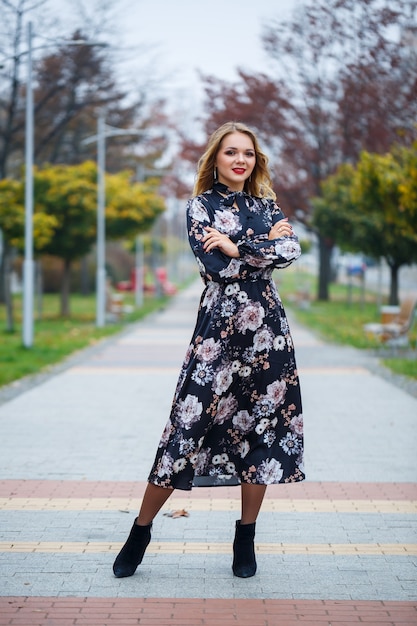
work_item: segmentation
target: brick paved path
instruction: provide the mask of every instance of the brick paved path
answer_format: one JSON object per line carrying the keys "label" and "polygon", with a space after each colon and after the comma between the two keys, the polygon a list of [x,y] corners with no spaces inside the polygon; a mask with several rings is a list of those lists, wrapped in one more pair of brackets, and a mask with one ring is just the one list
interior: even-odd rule
{"label": "brick paved path", "polygon": [[[298,325],[292,323],[305,404],[308,482],[269,487],[257,528],[258,575],[248,580],[234,578],[230,570],[234,520],[239,516],[239,488],[203,488],[175,493],[154,523],[153,540],[135,577],[115,580],[111,571],[112,561],[126,537],[142,495],[149,466],[168,413],[178,371],[191,333],[200,285],[185,291],[167,308],[92,353],[88,352],[65,370],[0,406],[2,449],[0,463],[0,624],[124,626],[130,624],[161,626],[285,626],[293,624],[339,626],[358,623],[410,626],[417,623],[416,466],[416,430],[417,400],[372,373],[373,357],[351,349],[326,345]],[[184,508],[190,516],[176,519],[162,513]]]}

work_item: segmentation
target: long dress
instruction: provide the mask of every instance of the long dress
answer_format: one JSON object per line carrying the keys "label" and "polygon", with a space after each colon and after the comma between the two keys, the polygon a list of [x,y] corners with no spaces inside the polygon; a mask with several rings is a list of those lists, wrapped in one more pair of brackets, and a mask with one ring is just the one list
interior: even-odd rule
{"label": "long dress", "polygon": [[[224,185],[216,183],[212,189],[188,201],[187,208],[188,235],[205,287],[201,297],[195,329],[181,369],[168,422],[162,435],[148,481],[159,486],[189,490],[194,486],[232,485],[242,483],[264,484],[303,481],[303,422],[300,389],[292,340],[286,316],[272,276],[273,269],[288,267],[301,253],[296,235],[267,240],[271,226],[285,216],[274,201],[250,196],[243,192],[232,192]],[[210,253],[204,252],[202,240],[205,226],[211,226],[228,235],[238,246],[240,258],[230,258],[216,248]]]}

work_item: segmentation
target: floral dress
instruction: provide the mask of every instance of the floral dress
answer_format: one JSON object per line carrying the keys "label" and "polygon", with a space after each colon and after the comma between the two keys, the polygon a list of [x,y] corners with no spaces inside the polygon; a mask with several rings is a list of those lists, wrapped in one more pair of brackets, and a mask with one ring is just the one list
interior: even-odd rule
{"label": "floral dress", "polygon": [[[206,287],[201,297],[195,329],[180,373],[169,420],[164,430],[148,481],[159,486],[187,490],[195,486],[231,485],[242,483],[264,484],[303,481],[303,423],[300,390],[292,340],[286,316],[272,276],[274,268],[285,268],[300,255],[300,247],[296,235],[268,240],[268,234],[273,224],[285,217],[274,201],[250,196],[243,192],[232,192],[224,185],[216,183],[212,189],[188,201],[187,208],[188,237]],[[205,226],[211,226],[228,235],[238,247],[240,258],[230,258],[216,248],[210,253],[204,252],[202,240]]]}

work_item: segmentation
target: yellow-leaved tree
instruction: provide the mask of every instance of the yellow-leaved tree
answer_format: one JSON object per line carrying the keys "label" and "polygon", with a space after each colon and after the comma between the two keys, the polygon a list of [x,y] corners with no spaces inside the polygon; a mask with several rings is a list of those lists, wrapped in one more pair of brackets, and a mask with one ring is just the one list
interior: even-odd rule
{"label": "yellow-leaved tree", "polygon": [[409,147],[395,147],[385,155],[363,152],[356,166],[346,165],[340,166],[336,173],[325,180],[322,184],[322,197],[311,200],[314,208],[313,224],[320,232],[322,236],[331,236],[342,249],[363,253],[375,259],[384,258],[390,268],[391,277],[389,300],[390,304],[398,304],[399,286],[398,278],[400,266],[417,262],[417,143]]}
{"label": "yellow-leaved tree", "polygon": [[[35,192],[36,204],[42,207],[43,212],[56,218],[57,223],[53,237],[44,248],[45,252],[63,259],[63,273],[61,295],[61,315],[66,316],[70,314],[69,298],[70,288],[70,272],[72,263],[89,252],[96,241],[97,233],[97,168],[94,162],[85,162],[81,165],[69,166],[48,166],[37,171],[35,175]],[[106,236],[111,239],[123,239],[130,238],[150,228],[154,220],[165,207],[163,198],[157,194],[156,187],[145,183],[133,183],[131,172],[122,172],[117,174],[106,174]]]}
{"label": "yellow-leaved tree", "polygon": [[[24,186],[23,181],[5,178],[0,181],[0,228],[3,234],[2,273],[1,279],[3,283],[2,287],[6,306],[6,330],[11,333],[14,329],[14,320],[13,303],[10,286],[11,266],[11,259],[13,248],[21,252],[24,248],[24,234],[25,218],[24,195]],[[58,220],[52,215],[48,215],[35,206],[35,211],[33,217],[33,238],[35,254],[42,252],[52,239]]]}

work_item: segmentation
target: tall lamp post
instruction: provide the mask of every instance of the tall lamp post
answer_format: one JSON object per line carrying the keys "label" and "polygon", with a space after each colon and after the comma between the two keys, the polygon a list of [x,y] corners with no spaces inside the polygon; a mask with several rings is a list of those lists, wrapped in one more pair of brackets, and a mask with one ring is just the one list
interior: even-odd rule
{"label": "tall lamp post", "polygon": [[105,122],[104,112],[100,112],[97,123],[97,135],[85,139],[82,143],[86,145],[93,142],[97,142],[97,231],[96,254],[97,263],[96,276],[96,327],[105,327],[106,291],[105,247],[105,238],[106,234],[105,223],[105,163],[106,137],[126,135],[142,135],[144,131],[133,129],[120,129],[107,125]]}
{"label": "tall lamp post", "polygon": [[34,326],[33,318],[34,290],[33,229],[33,171],[34,135],[33,120],[34,116],[33,105],[32,70],[32,23],[29,21],[27,31],[28,58],[27,65],[26,98],[26,118],[25,123],[26,127],[25,138],[25,249],[23,272],[23,345],[30,348],[33,344]]}
{"label": "tall lamp post", "polygon": [[[31,21],[27,27],[27,51],[21,53],[28,55],[27,67],[26,90],[25,129],[25,245],[23,272],[23,315],[22,338],[24,347],[32,347],[34,335],[34,272],[33,215],[33,205],[34,201],[33,186],[34,136],[34,111],[32,77],[32,43],[33,35]],[[107,44],[99,42],[91,42],[83,40],[71,40],[65,41],[65,45],[77,45],[106,47]],[[41,46],[35,49],[48,48],[50,44]]]}

